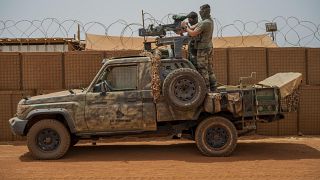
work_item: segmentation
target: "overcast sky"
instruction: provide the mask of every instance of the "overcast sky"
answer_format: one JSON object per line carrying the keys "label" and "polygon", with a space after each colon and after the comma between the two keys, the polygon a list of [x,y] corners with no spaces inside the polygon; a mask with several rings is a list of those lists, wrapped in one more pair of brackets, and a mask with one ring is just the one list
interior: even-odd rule
{"label": "overcast sky", "polygon": [[[311,21],[319,26],[320,22],[320,15],[319,10],[320,4],[320,0],[210,0],[132,0],[0,0],[0,20],[4,21],[9,20],[41,20],[45,18],[56,18],[61,21],[68,19],[75,19],[84,23],[97,21],[107,26],[118,19],[122,19],[129,23],[141,23],[141,9],[153,15],[155,18],[160,19],[170,13],[187,13],[191,11],[198,12],[201,5],[207,3],[212,6],[212,14],[222,25],[226,25],[232,23],[236,20],[249,21],[272,20],[275,16],[282,16],[287,17],[294,16],[301,20]],[[116,28],[111,32],[115,34],[121,30]]]}
{"label": "overcast sky", "polygon": [[235,19],[250,20],[256,20],[269,19],[278,16],[295,16],[299,18],[314,21],[320,21],[320,15],[319,10],[320,4],[320,0],[210,0],[212,1],[204,0],[0,0],[0,16],[2,20],[6,20],[11,19],[15,20],[26,19],[41,19],[49,17],[54,17],[60,19],[77,19],[83,21],[99,21],[107,24],[117,19],[124,19],[131,22],[140,22],[140,14],[142,9],[153,14],[156,17],[161,17],[165,14],[172,13],[180,13],[192,11],[198,12],[200,5],[207,3],[211,5],[213,9],[213,15],[223,22],[230,23]]}

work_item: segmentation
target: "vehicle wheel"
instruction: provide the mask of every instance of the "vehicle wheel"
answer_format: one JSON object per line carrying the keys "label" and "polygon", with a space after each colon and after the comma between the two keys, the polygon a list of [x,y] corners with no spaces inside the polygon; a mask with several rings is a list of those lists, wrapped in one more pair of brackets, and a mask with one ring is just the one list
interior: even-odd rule
{"label": "vehicle wheel", "polygon": [[29,150],[34,158],[39,159],[58,159],[62,157],[68,150],[70,145],[70,134],[66,127],[60,122],[53,119],[44,119],[46,120],[41,120],[32,126],[29,131],[27,135],[27,145]]}
{"label": "vehicle wheel", "polygon": [[206,119],[201,122],[198,126],[196,130],[195,138],[196,144],[198,148],[203,155],[220,157],[221,156],[229,156],[234,150],[236,146],[237,142],[237,131],[234,125],[227,119],[223,117],[219,116],[214,116]]}
{"label": "vehicle wheel", "polygon": [[207,89],[203,77],[195,70],[188,68],[181,68],[173,71],[165,78],[163,85],[163,94],[168,103],[174,107],[181,110],[188,110],[196,108],[202,104],[207,92]]}
{"label": "vehicle wheel", "polygon": [[80,139],[78,139],[80,138],[74,135],[71,135],[70,138],[70,147],[72,147],[78,143]]}

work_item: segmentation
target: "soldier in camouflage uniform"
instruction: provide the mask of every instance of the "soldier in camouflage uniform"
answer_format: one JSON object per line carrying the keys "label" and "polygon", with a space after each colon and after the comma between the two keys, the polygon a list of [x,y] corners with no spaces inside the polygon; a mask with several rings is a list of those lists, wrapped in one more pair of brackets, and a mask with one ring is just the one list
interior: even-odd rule
{"label": "soldier in camouflage uniform", "polygon": [[201,38],[195,43],[195,47],[197,50],[197,60],[198,70],[205,80],[207,87],[212,91],[214,91],[216,87],[216,80],[215,76],[213,72],[212,62],[213,48],[212,40],[213,28],[213,21],[210,15],[210,6],[207,4],[200,6],[200,10],[199,13],[201,17],[202,21],[195,25],[190,27],[186,27],[186,30],[191,37],[199,36]]}
{"label": "soldier in camouflage uniform", "polygon": [[[188,45],[188,58],[190,62],[194,65],[196,69],[198,69],[197,62],[197,49],[195,47],[196,40],[191,40]],[[198,22],[198,15],[197,13],[192,11],[193,12],[190,12],[187,16],[188,20],[188,24],[189,22],[190,26],[192,26],[196,25]]]}

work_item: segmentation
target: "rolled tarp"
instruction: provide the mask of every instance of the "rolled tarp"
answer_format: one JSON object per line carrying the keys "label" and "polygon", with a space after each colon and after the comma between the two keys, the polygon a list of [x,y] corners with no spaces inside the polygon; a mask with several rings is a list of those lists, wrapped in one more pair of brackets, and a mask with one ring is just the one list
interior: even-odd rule
{"label": "rolled tarp", "polygon": [[278,73],[259,82],[257,85],[260,85],[270,87],[278,87],[280,90],[281,98],[284,98],[289,95],[293,93],[299,87],[302,82],[302,75],[301,73],[291,72],[287,72],[285,73]]}

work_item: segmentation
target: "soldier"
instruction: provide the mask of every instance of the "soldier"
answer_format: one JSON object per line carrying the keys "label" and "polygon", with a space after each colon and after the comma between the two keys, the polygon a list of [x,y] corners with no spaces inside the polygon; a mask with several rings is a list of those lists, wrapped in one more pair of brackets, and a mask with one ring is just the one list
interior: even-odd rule
{"label": "soldier", "polygon": [[[195,42],[196,44],[195,40],[191,40],[188,45],[188,58],[193,65],[194,65],[196,69],[198,69],[196,57],[197,55],[197,49],[195,47]],[[190,26],[192,26],[196,25],[198,22],[198,15],[197,13],[192,11],[193,12],[190,12],[187,16],[188,20],[188,24],[189,22]]]}
{"label": "soldier", "polygon": [[213,28],[213,21],[210,14],[210,6],[207,4],[200,6],[200,10],[199,13],[201,17],[202,21],[195,25],[190,27],[186,26],[186,30],[191,37],[200,36],[199,40],[196,41],[195,45],[195,49],[197,49],[197,64],[199,73],[202,75],[205,80],[207,86],[210,91],[215,91],[216,87],[216,80],[215,76],[213,72],[212,62],[213,48],[212,40]]}

